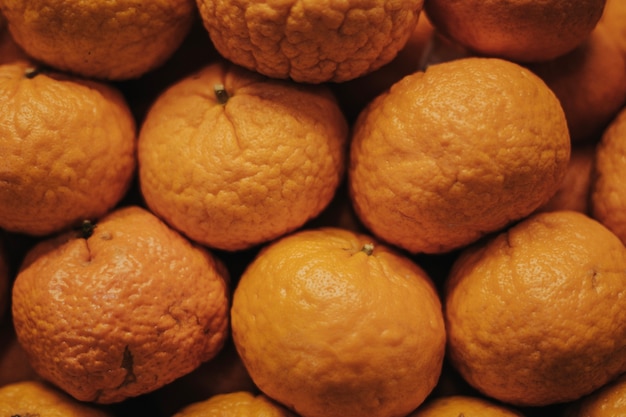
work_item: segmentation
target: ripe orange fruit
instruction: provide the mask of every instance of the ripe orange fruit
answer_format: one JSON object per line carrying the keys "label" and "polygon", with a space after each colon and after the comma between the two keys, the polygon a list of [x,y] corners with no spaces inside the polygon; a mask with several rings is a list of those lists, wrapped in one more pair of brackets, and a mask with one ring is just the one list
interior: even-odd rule
{"label": "ripe orange fruit", "polygon": [[440,397],[432,399],[412,413],[408,417],[524,417],[521,413],[511,408],[494,402],[484,398],[465,395],[454,395],[452,396]]}
{"label": "ripe orange fruit", "polygon": [[289,0],[276,2],[244,0],[196,0],[205,26],[217,50],[227,59],[246,68],[274,78],[290,78],[296,81],[309,83],[342,82],[362,76],[390,62],[405,45],[416,25],[423,5],[423,0],[405,0],[397,3],[380,0],[367,2],[334,0],[321,2],[310,0]]}
{"label": "ripe orange fruit", "polygon": [[626,174],[626,109],[625,107],[611,123],[602,136],[601,140],[597,147],[595,157],[591,183],[591,216],[597,219],[615,233],[626,244],[626,189],[624,181]]}
{"label": "ripe orange fruit", "polygon": [[0,145],[3,155],[0,171],[0,229],[32,235],[47,235],[75,225],[83,220],[100,217],[110,210],[124,195],[131,181],[135,167],[135,122],[128,106],[120,92],[107,84],[83,79],[55,72],[41,71],[27,62],[22,61],[0,66],[0,113],[4,116],[0,127]]}
{"label": "ripe orange fruit", "polygon": [[606,0],[606,2],[603,14],[599,22],[599,25],[607,29],[620,48],[624,56],[626,56],[626,3],[622,0]]}
{"label": "ripe orange fruit", "polygon": [[304,417],[387,416],[404,416],[420,405],[436,384],[441,371],[445,345],[445,335],[440,300],[430,279],[423,270],[408,258],[368,236],[337,228],[300,230],[265,246],[244,272],[235,290],[231,309],[232,333],[235,345],[252,379],[262,392]]}
{"label": "ripe orange fruit", "polygon": [[64,1],[56,0],[41,0],[25,2],[18,0],[0,0],[0,10],[6,18],[11,33],[18,44],[28,55],[54,68],[92,78],[115,80],[137,78],[164,63],[179,46],[188,32],[195,16],[196,8],[193,0],[119,0],[115,1],[79,0]]}
{"label": "ripe orange fruit", "polygon": [[36,417],[40,416],[53,417],[111,417],[111,414],[93,405],[81,403],[53,387],[38,381],[24,381],[6,385],[0,388],[0,415],[4,416],[19,417]]}
{"label": "ripe orange fruit", "polygon": [[590,214],[589,200],[590,196],[591,178],[595,155],[596,143],[582,143],[572,145],[570,160],[563,180],[557,191],[549,201],[540,207],[537,211],[546,211],[569,210],[577,211],[586,214]]}
{"label": "ripe orange fruit", "polygon": [[457,259],[445,284],[444,307],[448,340],[448,358],[468,383],[489,397],[514,405],[539,406],[573,401],[603,386],[626,370],[626,298],[622,297],[626,289],[626,248],[615,235],[600,223],[581,213],[570,211],[555,211],[531,216],[492,238],[465,249]]}
{"label": "ripe orange fruit", "polygon": [[626,415],[626,403],[623,398],[626,398],[626,376],[622,376],[616,380],[604,386],[587,396],[568,405],[567,409],[565,410],[564,417],[613,417]]}
{"label": "ripe orange fruit", "polygon": [[318,214],[329,204],[344,175],[348,124],[333,95],[325,86],[306,86],[282,80],[272,80],[260,75],[220,61],[210,65],[198,72],[181,80],[159,96],[147,115],[140,132],[138,148],[139,178],[142,193],[148,206],[157,215],[192,239],[208,246],[231,251],[245,249],[273,239],[296,229]]}
{"label": "ripe orange fruit", "polygon": [[281,406],[262,394],[257,395],[244,391],[237,391],[235,392],[220,394],[213,396],[204,401],[197,402],[189,405],[178,412],[172,417],[213,417],[226,416],[249,417],[296,417],[293,413]]}
{"label": "ripe orange fruit", "polygon": [[547,0],[538,2],[526,0],[468,0],[460,2],[455,0],[427,0],[424,4],[424,10],[437,30],[454,41],[482,55],[504,58],[520,62],[529,62],[553,59],[572,50],[586,39],[600,19],[606,0]]}
{"label": "ripe orange fruit", "polygon": [[560,100],[567,120],[572,142],[590,141],[594,142],[626,102],[626,54],[621,54],[617,44],[603,25],[598,25],[586,40],[571,52],[552,60],[529,65],[530,69],[542,78]]}
{"label": "ripe orange fruit", "polygon": [[12,301],[13,320],[17,336],[35,371],[79,400],[101,403],[113,403],[152,391],[193,370],[219,352],[228,333],[228,304],[227,273],[220,261],[203,248],[192,244],[145,209],[131,206],[115,210],[100,221],[93,230],[69,232],[40,242],[28,252],[15,280]]}
{"label": "ripe orange fruit", "polygon": [[557,98],[541,79],[520,65],[500,59],[469,57],[436,64],[402,79],[373,101],[360,115],[355,123],[350,152],[349,180],[350,192],[356,212],[367,228],[382,239],[412,252],[439,253],[462,247],[529,214],[544,203],[556,192],[565,174],[570,154],[570,140],[563,111]]}

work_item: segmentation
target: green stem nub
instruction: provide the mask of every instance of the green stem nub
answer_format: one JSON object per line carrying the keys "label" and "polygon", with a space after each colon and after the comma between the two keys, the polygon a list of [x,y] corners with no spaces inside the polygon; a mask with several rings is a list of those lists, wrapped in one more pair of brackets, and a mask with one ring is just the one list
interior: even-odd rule
{"label": "green stem nub", "polygon": [[95,223],[89,220],[83,220],[83,221],[80,226],[79,231],[80,237],[84,239],[87,239],[92,236],[93,233],[96,227]]}
{"label": "green stem nub", "polygon": [[365,253],[369,256],[372,255],[372,254],[374,250],[374,244],[372,243],[367,243],[362,246],[361,251]]}
{"label": "green stem nub", "polygon": [[229,98],[229,96],[223,84],[215,84],[214,87],[214,91],[217,99],[220,104],[226,104]]}

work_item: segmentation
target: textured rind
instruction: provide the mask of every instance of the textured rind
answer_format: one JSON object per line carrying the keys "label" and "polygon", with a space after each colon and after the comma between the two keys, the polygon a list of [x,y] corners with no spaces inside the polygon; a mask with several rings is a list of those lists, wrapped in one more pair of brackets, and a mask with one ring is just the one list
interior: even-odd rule
{"label": "textured rind", "polygon": [[72,0],[41,0],[24,2],[20,0],[2,0],[0,7],[8,22],[9,29],[14,39],[29,55],[55,68],[89,77],[112,80],[123,80],[137,78],[164,63],[180,45],[191,28],[196,12],[194,0],[151,0],[147,1],[129,0],[94,1]]}
{"label": "textured rind", "polygon": [[290,78],[298,82],[317,83],[330,81],[341,82],[358,77],[374,70],[391,61],[406,43],[416,24],[423,5],[423,0],[395,1],[383,1],[293,0],[271,1],[229,0],[196,0],[205,26],[217,50],[226,58],[239,65],[274,78]]}
{"label": "textured rind", "polygon": [[372,102],[360,115],[355,125],[351,143],[349,173],[349,191],[359,218],[379,238],[413,252],[438,253],[457,249],[530,214],[555,193],[565,174],[570,157],[571,147],[565,116],[558,100],[541,79],[523,67],[504,60],[489,58],[465,58],[431,66],[424,72],[417,72],[402,79]]}
{"label": "textured rind", "polygon": [[603,386],[626,370],[626,250],[618,238],[600,223],[580,213],[568,210],[534,215],[483,244],[466,249],[455,262],[446,285],[444,298],[449,358],[467,382],[489,397],[511,404],[527,406],[541,406],[575,400]]}
{"label": "textured rind", "polygon": [[[233,340],[252,379],[263,392],[305,417],[383,416],[404,415],[417,407],[433,389],[440,375],[445,346],[445,334],[440,302],[432,283],[424,271],[408,259],[370,238],[340,229],[323,229],[297,232],[266,247],[244,272],[235,291],[231,313]],[[374,245],[370,256],[362,248],[367,243]]]}
{"label": "textured rind", "polygon": [[[140,132],[138,148],[139,178],[142,193],[150,209],[175,228],[194,240],[211,247],[227,250],[241,250],[271,240],[294,230],[321,212],[330,202],[343,178],[348,134],[347,123],[334,97],[324,86],[304,86],[284,81],[273,80],[231,65],[218,62],[179,82],[159,97],[149,112]],[[215,85],[223,85],[229,97],[225,104],[218,103],[214,90]]]}
{"label": "textured rind", "polygon": [[218,260],[202,247],[194,246],[147,211],[136,206],[116,210],[98,223],[91,238],[84,239],[71,232],[39,243],[27,255],[13,287],[13,318],[17,336],[36,372],[81,401],[113,403],[154,390],[191,371],[218,353],[228,333],[228,305],[227,272]]}
{"label": "textured rind", "polygon": [[135,170],[136,124],[129,107],[119,91],[105,83],[81,79],[56,72],[43,72],[27,78],[27,72],[41,70],[27,61],[0,67],[0,112],[5,120],[0,126],[3,147],[0,171],[0,228],[15,232],[36,235],[47,235],[78,224],[85,219],[95,219],[102,216],[121,200],[128,188]]}

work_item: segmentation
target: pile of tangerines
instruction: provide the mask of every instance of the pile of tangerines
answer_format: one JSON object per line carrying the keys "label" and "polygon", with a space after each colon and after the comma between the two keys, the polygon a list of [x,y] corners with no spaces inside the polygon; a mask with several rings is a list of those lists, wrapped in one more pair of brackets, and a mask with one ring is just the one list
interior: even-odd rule
{"label": "pile of tangerines", "polygon": [[8,416],[270,416],[333,417],[626,416],[626,2],[622,0],[401,0],[120,0],[114,1],[0,0],[0,414]]}

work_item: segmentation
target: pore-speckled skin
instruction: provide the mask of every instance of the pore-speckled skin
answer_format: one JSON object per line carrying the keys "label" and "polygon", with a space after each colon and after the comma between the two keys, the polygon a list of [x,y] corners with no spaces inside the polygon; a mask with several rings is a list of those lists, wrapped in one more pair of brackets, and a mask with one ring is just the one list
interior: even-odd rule
{"label": "pore-speckled skin", "polygon": [[[139,175],[141,190],[150,209],[192,239],[208,246],[228,250],[244,249],[278,237],[295,229],[320,213],[331,200],[344,175],[348,125],[335,99],[324,86],[304,86],[286,81],[272,80],[238,67],[218,62],[179,82],[161,95],[150,110],[141,129],[138,147]],[[219,102],[214,91],[215,85],[223,85],[228,98],[224,105]]]}
{"label": "pore-speckled skin", "polygon": [[8,27],[16,42],[31,56],[55,68],[89,77],[117,80],[136,78],[159,66],[176,50],[190,30],[196,11],[194,0],[39,0],[33,1],[1,0],[0,9],[8,22]]}
{"label": "pore-speckled skin", "polygon": [[356,78],[374,70],[391,61],[406,43],[416,24],[423,5],[423,0],[406,0],[400,1],[372,0],[196,0],[204,23],[217,50],[226,58],[247,68],[275,78],[289,78],[300,82],[317,83],[329,81],[340,82]]}
{"label": "pore-speckled skin", "polygon": [[570,211],[556,211],[532,216],[493,238],[464,250],[455,263],[446,283],[444,299],[449,359],[466,381],[486,395],[505,403],[523,406],[538,406],[573,401],[596,390],[626,371],[626,248],[616,236],[600,223],[581,213]]}
{"label": "pore-speckled skin", "polygon": [[367,236],[341,229],[325,228],[297,232],[267,246],[247,268],[235,290],[231,312],[233,341],[252,379],[264,393],[289,407],[302,417],[333,417],[362,416],[377,417],[404,416],[420,405],[434,387],[440,376],[446,339],[440,302],[432,282],[422,269],[405,256]]}
{"label": "pore-speckled skin", "polygon": [[412,252],[437,253],[460,248],[531,213],[555,193],[565,175],[571,151],[570,139],[563,110],[558,100],[541,79],[528,70],[514,63],[494,58],[465,58],[431,66],[424,72],[417,72],[402,79],[372,102],[360,115],[355,124],[350,151],[349,181],[350,193],[356,212],[367,227],[382,239]]}
{"label": "pore-speckled skin", "polygon": [[121,199],[127,190],[135,169],[136,126],[131,112],[121,93],[107,84],[49,71],[33,75],[30,71],[38,71],[38,67],[26,61],[0,66],[0,147],[2,151],[2,162],[0,166],[0,228],[15,232],[34,235],[47,235],[75,225],[85,219],[95,219],[105,214]]}
{"label": "pore-speckled skin", "polygon": [[99,222],[91,236],[86,239],[73,232],[43,241],[29,251],[14,283],[12,311],[16,334],[35,371],[79,400],[106,403],[116,402],[154,390],[191,371],[218,353],[228,333],[228,275],[222,264],[205,249],[192,244],[145,209],[132,206],[114,211]]}

